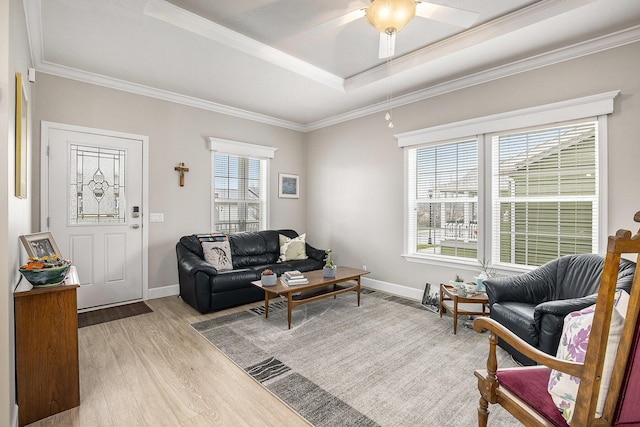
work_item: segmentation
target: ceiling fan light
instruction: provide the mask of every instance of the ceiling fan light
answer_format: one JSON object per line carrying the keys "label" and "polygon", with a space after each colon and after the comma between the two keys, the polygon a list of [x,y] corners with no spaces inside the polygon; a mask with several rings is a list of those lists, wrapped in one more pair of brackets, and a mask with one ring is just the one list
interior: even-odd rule
{"label": "ceiling fan light", "polygon": [[372,0],[371,4],[366,10],[366,16],[368,21],[382,33],[392,34],[399,31],[415,16],[416,6],[413,0]]}

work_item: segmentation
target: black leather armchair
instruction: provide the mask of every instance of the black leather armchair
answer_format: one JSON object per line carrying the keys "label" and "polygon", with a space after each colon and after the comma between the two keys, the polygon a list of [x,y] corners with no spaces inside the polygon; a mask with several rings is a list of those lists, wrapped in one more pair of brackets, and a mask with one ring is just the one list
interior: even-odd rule
{"label": "black leather armchair", "polygon": [[[548,354],[555,355],[557,350],[564,322],[564,317],[571,312],[583,309],[595,303],[604,261],[602,256],[591,254],[563,256],[529,272],[515,276],[489,279],[484,281],[490,305],[490,317],[503,325],[534,347]],[[617,287],[629,292],[635,270],[635,263],[622,258],[620,263]],[[533,361],[514,349],[505,342],[499,341],[498,344],[512,355],[515,360],[525,365],[535,365]]]}

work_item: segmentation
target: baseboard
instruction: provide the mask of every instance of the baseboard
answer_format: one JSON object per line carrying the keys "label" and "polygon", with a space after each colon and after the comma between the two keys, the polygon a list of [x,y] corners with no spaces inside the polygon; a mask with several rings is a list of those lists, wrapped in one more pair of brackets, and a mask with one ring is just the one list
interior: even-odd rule
{"label": "baseboard", "polygon": [[[423,296],[424,290],[417,289],[392,283],[364,277],[362,277],[361,282],[362,286],[372,289],[381,291],[419,301],[421,301]],[[155,288],[148,289],[148,299],[153,299],[179,295],[179,284]]]}
{"label": "baseboard", "polygon": [[148,299],[152,299],[161,298],[169,296],[176,296],[180,294],[179,285],[175,284],[176,285],[172,285],[156,288],[148,288]]}
{"label": "baseboard", "polygon": [[17,427],[19,426],[18,421],[18,405],[14,404],[12,409],[13,409],[11,416],[11,426],[13,427]]}
{"label": "baseboard", "polygon": [[424,290],[417,289],[392,283],[364,277],[361,280],[361,285],[368,288],[381,291],[419,301],[421,301],[423,296]]}

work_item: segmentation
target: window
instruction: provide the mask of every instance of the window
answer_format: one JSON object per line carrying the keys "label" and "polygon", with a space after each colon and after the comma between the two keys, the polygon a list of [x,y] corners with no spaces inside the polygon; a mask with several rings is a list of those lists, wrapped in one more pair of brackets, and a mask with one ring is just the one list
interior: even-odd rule
{"label": "window", "polygon": [[410,174],[409,207],[412,217],[410,221],[410,238],[417,253],[471,258],[476,259],[477,255],[478,169],[478,142],[474,139],[466,141],[409,149]]}
{"label": "window", "polygon": [[232,233],[243,231],[256,231],[266,228],[264,220],[263,222],[266,203],[266,189],[264,188],[266,181],[263,176],[266,161],[262,160],[219,153],[214,153],[214,229],[221,232]]}
{"label": "window", "polygon": [[598,216],[597,121],[591,121],[567,126],[548,127],[530,131],[509,133],[491,137],[494,162],[492,166],[492,202],[494,227],[493,258],[500,263],[539,266],[562,255],[598,252],[597,220]]}
{"label": "window", "polygon": [[273,157],[275,152],[274,148],[210,138],[212,154],[212,230],[227,233],[262,230],[267,228],[268,159]]}
{"label": "window", "polygon": [[606,177],[606,114],[613,112],[613,100],[618,92],[609,93],[411,132],[397,136],[399,146],[405,148],[406,187],[405,258],[411,261],[436,263],[440,265],[489,263],[501,269],[516,270],[538,266],[565,254],[603,252],[606,241]]}

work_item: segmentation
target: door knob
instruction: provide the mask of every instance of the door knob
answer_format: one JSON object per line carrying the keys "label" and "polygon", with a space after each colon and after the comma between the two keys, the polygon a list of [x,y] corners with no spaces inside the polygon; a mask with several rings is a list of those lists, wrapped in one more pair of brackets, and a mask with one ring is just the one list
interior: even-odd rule
{"label": "door knob", "polygon": [[132,228],[137,229],[141,226],[138,224],[134,224],[133,223]]}

